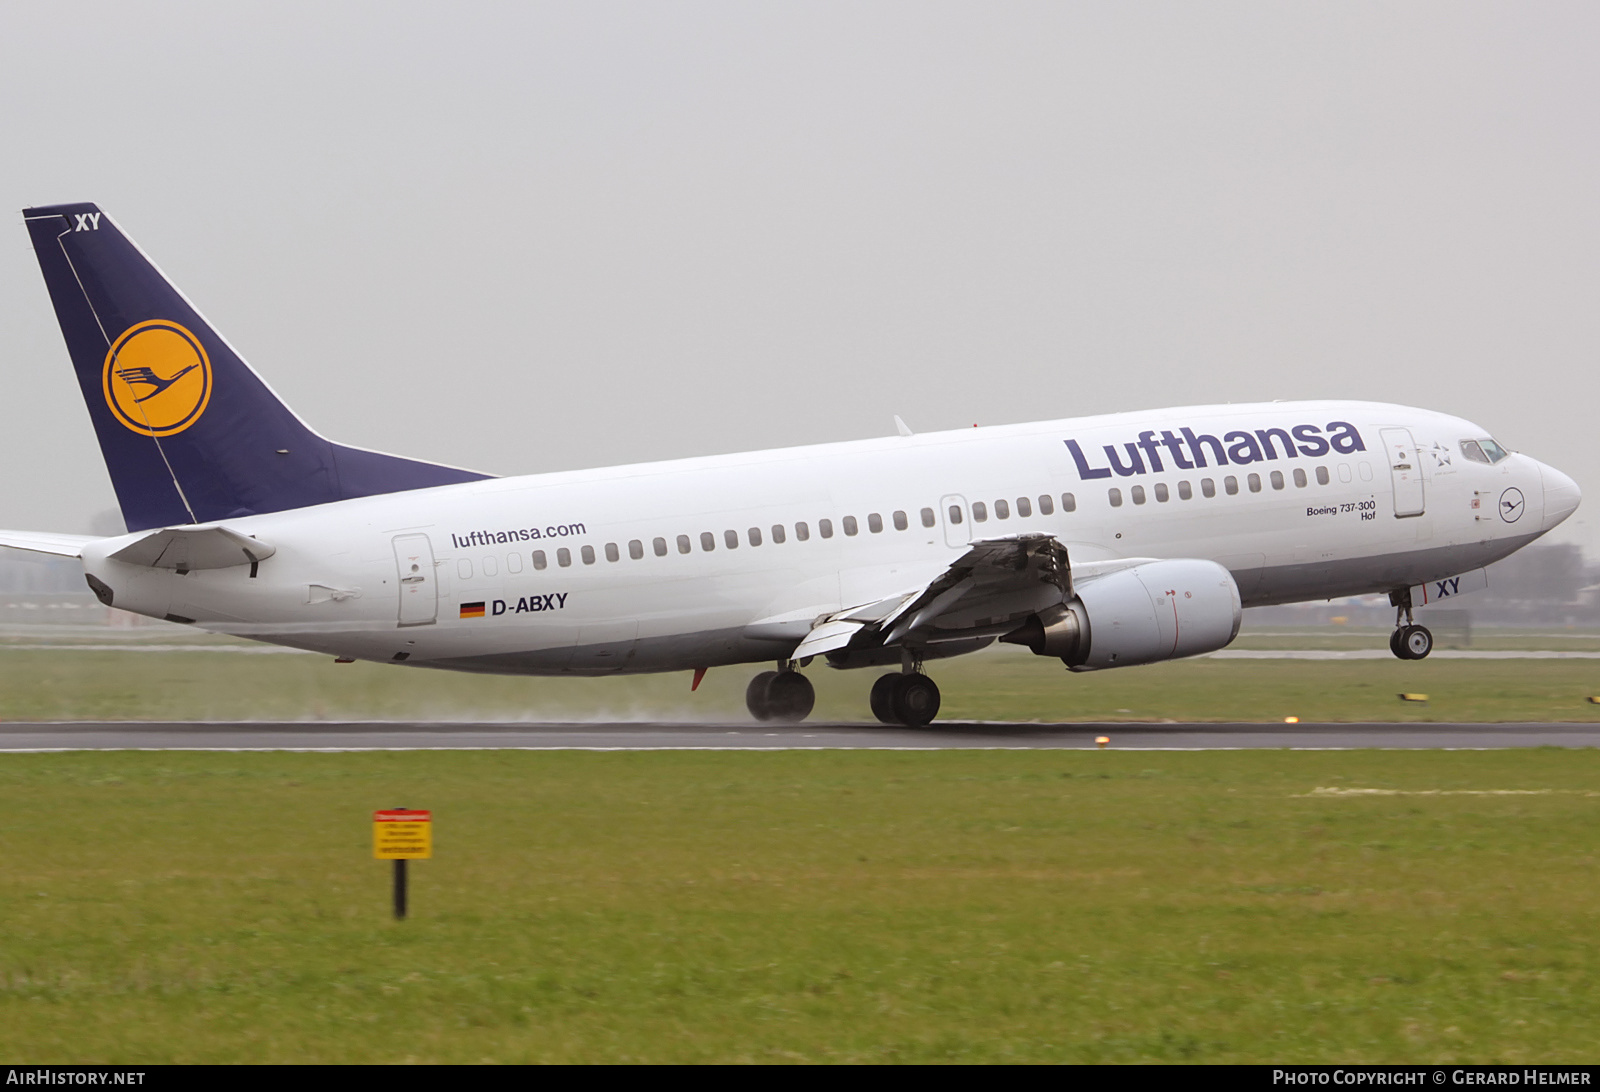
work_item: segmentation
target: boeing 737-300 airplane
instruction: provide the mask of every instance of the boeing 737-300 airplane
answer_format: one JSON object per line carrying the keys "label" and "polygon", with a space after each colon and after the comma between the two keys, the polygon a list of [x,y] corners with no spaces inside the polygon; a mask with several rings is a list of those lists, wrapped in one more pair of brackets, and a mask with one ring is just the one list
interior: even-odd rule
{"label": "boeing 737-300 airplane", "polygon": [[1081,671],[1145,664],[1222,649],[1238,634],[1241,607],[1386,592],[1396,609],[1395,656],[1422,659],[1433,643],[1412,608],[1486,587],[1485,568],[1551,529],[1576,510],[1581,493],[1569,476],[1499,445],[1477,424],[1433,410],[1351,400],[1191,407],[867,440],[506,479],[335,444],[304,425],[108,216],[91,203],[32,208],[23,213],[129,532],[112,538],[0,531],[0,545],[79,558],[101,602],[156,618],[352,659],[489,673],[597,675],[767,663],[746,691],[755,718],[798,722],[813,706],[807,665],[891,668],[871,687],[870,708],[882,721],[922,726],[936,716],[940,695],[923,664],[1005,640]]}

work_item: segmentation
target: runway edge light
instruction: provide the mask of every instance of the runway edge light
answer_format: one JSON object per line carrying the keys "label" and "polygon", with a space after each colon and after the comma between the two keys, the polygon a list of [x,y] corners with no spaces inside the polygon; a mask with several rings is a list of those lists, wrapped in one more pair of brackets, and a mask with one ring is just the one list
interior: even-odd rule
{"label": "runway edge light", "polygon": [[1095,742],[1098,748],[1104,749],[1110,741],[1109,736],[1097,736]]}
{"label": "runway edge light", "polygon": [[1427,703],[1429,699],[1428,695],[1424,693],[1400,693],[1398,696],[1400,700],[1407,702],[1412,702]]}

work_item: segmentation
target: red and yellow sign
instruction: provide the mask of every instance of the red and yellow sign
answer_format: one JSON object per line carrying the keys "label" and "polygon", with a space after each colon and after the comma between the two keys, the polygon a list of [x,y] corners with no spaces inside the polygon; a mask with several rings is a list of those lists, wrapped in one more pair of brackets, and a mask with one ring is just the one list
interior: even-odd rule
{"label": "red and yellow sign", "polygon": [[374,816],[374,856],[377,860],[431,859],[431,812],[424,810],[396,809],[375,811]]}

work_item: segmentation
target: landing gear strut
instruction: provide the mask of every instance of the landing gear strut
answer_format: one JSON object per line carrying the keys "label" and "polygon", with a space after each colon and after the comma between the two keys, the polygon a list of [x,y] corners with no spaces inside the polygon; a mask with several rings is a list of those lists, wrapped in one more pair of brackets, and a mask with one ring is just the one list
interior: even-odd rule
{"label": "landing gear strut", "polygon": [[931,722],[937,714],[941,703],[938,687],[930,678],[919,673],[884,674],[873,685],[869,700],[872,711],[879,721],[888,724],[898,724],[910,727],[921,727]]}
{"label": "landing gear strut", "polygon": [[805,719],[813,710],[815,699],[814,688],[808,679],[784,664],[782,671],[764,671],[752,679],[746,690],[747,709],[756,720],[797,723]]}
{"label": "landing gear strut", "polygon": [[1408,660],[1422,660],[1432,652],[1433,638],[1430,631],[1424,626],[1413,623],[1409,592],[1391,594],[1391,601],[1396,607],[1396,628],[1390,638],[1390,649],[1397,658]]}

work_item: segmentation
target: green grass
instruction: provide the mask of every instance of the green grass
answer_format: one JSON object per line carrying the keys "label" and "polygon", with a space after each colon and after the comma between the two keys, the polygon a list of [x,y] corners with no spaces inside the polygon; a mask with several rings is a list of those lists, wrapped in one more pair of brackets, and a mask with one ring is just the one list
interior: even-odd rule
{"label": "green grass", "polygon": [[[698,693],[690,694],[688,673],[596,679],[550,679],[480,676],[365,663],[337,665],[325,657],[285,654],[31,650],[0,645],[0,720],[285,720],[400,719],[404,720],[727,719],[745,722],[743,690],[758,666],[712,669]],[[1006,645],[976,655],[927,665],[944,692],[941,719],[1072,721],[1233,720],[1274,722],[1291,715],[1308,721],[1600,721],[1600,707],[1584,700],[1600,691],[1600,660],[1250,661],[1198,659],[1097,673],[1070,674],[1057,662]],[[836,671],[816,664],[807,673],[818,687],[817,720],[870,721],[866,694],[878,671]],[[1427,705],[1399,702],[1400,692],[1429,693]]]}
{"label": "green grass", "polygon": [[[82,753],[1,756],[0,1055],[17,1062],[568,1061],[1583,1062],[1600,1052],[1600,947],[1600,751],[1490,752],[787,752],[244,754]],[[388,919],[388,866],[370,859],[370,810],[400,804],[435,811],[436,859],[413,865],[412,920]],[[1375,787],[1425,795],[1308,796],[1316,787]],[[1537,790],[1521,795],[1435,795],[1432,790]]]}

